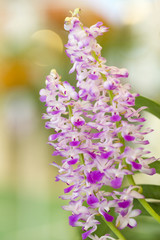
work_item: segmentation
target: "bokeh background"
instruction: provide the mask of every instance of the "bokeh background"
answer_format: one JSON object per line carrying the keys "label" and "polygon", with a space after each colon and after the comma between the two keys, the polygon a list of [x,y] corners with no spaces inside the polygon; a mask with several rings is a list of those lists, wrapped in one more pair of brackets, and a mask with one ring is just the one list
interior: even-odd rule
{"label": "bokeh background", "polygon": [[[102,55],[107,58],[107,64],[128,68],[130,75],[129,80],[132,85],[133,90],[160,103],[160,0],[49,0],[0,0],[0,106],[0,231],[0,240],[81,240],[77,229],[68,226],[68,214],[60,207],[66,203],[57,197],[63,193],[63,184],[53,182],[58,171],[50,163],[55,159],[51,156],[53,149],[47,143],[50,132],[44,128],[44,121],[40,119],[45,109],[43,104],[39,102],[39,91],[44,85],[45,78],[52,68],[56,68],[63,79],[75,84],[75,74],[68,75],[71,65],[64,52],[64,45],[67,41],[67,34],[63,29],[64,18],[69,15],[69,10],[79,7],[82,9],[81,18],[85,25],[89,26],[101,20],[110,28],[109,32],[99,38],[99,42],[103,47]],[[137,228],[129,232],[125,230],[124,234],[131,240],[159,240],[160,234],[160,227],[150,218],[139,217],[139,224]],[[149,114],[145,114],[148,120],[146,124],[156,130],[148,136],[151,143],[148,147],[157,158],[160,154],[160,121]],[[150,177],[137,175],[136,182],[160,184],[160,179],[157,175]]]}

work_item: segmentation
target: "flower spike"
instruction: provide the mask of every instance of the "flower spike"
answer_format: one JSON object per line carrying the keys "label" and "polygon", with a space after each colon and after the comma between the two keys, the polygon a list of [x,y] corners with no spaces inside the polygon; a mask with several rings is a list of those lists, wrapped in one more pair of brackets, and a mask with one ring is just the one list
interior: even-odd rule
{"label": "flower spike", "polygon": [[[62,158],[61,164],[53,163],[58,169],[59,173],[55,181],[63,181],[66,185],[62,199],[69,200],[69,205],[62,208],[72,213],[69,219],[69,223],[72,227],[79,226],[83,229],[82,239],[88,238],[95,240],[100,240],[113,239],[112,236],[106,235],[99,237],[93,234],[100,223],[96,216],[101,216],[120,239],[126,240],[117,228],[122,229],[126,227],[132,228],[136,226],[136,221],[134,218],[142,212],[138,209],[134,209],[134,199],[139,199],[142,203],[144,202],[143,195],[139,193],[140,187],[134,186],[135,184],[132,176],[137,172],[149,174],[155,174],[155,169],[150,168],[149,164],[157,160],[153,157],[145,157],[149,152],[143,149],[143,145],[150,143],[144,137],[153,130],[144,130],[142,124],[145,120],[140,113],[144,108],[134,110],[135,98],[140,94],[131,93],[129,83],[122,84],[121,79],[128,77],[128,72],[125,68],[120,69],[116,67],[106,65],[106,60],[101,55],[102,48],[97,42],[96,38],[109,30],[100,22],[88,28],[82,25],[79,17],[80,9],[77,8],[73,11],[72,16],[65,19],[64,28],[69,32],[68,39],[66,46],[66,53],[73,65],[69,73],[76,71],[76,84],[77,90],[66,81],[62,81],[56,70],[52,70],[46,81],[46,88],[40,91],[40,100],[46,103],[47,113],[42,116],[47,120],[46,127],[54,130],[53,134],[49,137],[49,144],[54,147],[54,156],[60,155]],[[123,183],[124,177],[128,177],[132,185],[125,188],[121,189]]]}

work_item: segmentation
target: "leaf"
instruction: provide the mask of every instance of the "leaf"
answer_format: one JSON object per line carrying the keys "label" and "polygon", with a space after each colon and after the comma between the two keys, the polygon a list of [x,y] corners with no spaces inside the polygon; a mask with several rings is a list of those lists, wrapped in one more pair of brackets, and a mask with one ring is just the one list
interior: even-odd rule
{"label": "leaf", "polygon": [[[160,215],[160,202],[153,202],[153,200],[160,200],[160,186],[156,185],[142,184],[138,186],[141,186],[143,188],[143,192],[142,193],[145,197],[147,199],[152,199],[152,202],[148,202],[148,203],[153,209],[156,213]],[[134,201],[134,207],[135,209],[139,209],[143,212],[140,214],[145,215],[150,216],[150,215],[141,204],[136,198]]]}
{"label": "leaf", "polygon": [[144,109],[149,112],[155,116],[159,118],[160,118],[160,104],[157,103],[147,98],[142,96],[137,96],[139,97],[136,97],[135,103],[135,107],[138,108],[143,107],[141,106],[146,106],[147,108],[148,109]]}
{"label": "leaf", "polygon": [[159,199],[160,201],[160,186],[156,185],[142,184],[143,185],[139,185],[143,188],[143,192],[141,193],[146,197],[144,198],[155,199]]}
{"label": "leaf", "polygon": [[[134,202],[134,209],[140,209],[141,211],[141,215],[150,216],[151,216],[145,209],[137,199],[135,199]],[[153,203],[154,202],[149,202],[149,204],[153,209],[156,213],[160,215],[160,203],[155,202]]]}
{"label": "leaf", "polygon": [[151,168],[155,168],[156,169],[156,173],[160,174],[160,161],[156,161],[154,162],[149,165]]}

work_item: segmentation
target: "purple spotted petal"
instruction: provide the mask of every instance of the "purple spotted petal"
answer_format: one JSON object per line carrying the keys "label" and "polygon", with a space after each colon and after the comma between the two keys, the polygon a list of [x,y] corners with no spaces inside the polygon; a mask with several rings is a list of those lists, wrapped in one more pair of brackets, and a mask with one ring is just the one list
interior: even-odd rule
{"label": "purple spotted petal", "polygon": [[74,187],[74,185],[73,185],[69,187],[64,189],[64,193],[69,193]]}
{"label": "purple spotted petal", "polygon": [[156,174],[156,169],[154,168],[149,169],[151,170],[150,175],[152,175]]}
{"label": "purple spotted petal", "polygon": [[97,80],[98,78],[99,77],[95,74],[89,74],[88,77],[93,80]]}
{"label": "purple spotted petal", "polygon": [[95,26],[98,27],[102,26],[103,24],[103,22],[100,22],[100,21],[96,23]]}
{"label": "purple spotted petal", "polygon": [[133,228],[137,226],[137,223],[135,219],[131,218],[130,220],[129,218],[129,222],[127,226],[130,228]]}
{"label": "purple spotted petal", "polygon": [[85,122],[85,121],[80,120],[82,121],[78,120],[75,122],[74,121],[74,125],[77,126],[83,126]]}
{"label": "purple spotted petal", "polygon": [[74,214],[70,216],[69,217],[69,225],[72,225],[70,226],[75,227],[76,225],[75,226],[76,223],[79,219],[81,215],[82,214]]}
{"label": "purple spotted petal", "polygon": [[142,168],[142,172],[143,172],[149,175],[154,175],[156,172],[155,168]]}
{"label": "purple spotted petal", "polygon": [[73,165],[77,163],[78,162],[78,158],[74,158],[76,159],[72,159],[66,162],[70,165]]}
{"label": "purple spotted petal", "polygon": [[110,151],[106,152],[102,152],[101,155],[102,160],[103,159],[107,159],[112,155],[113,151]]}
{"label": "purple spotted petal", "polygon": [[95,230],[91,229],[82,234],[82,239],[85,239]]}
{"label": "purple spotted petal", "polygon": [[135,162],[131,162],[132,167],[137,170],[140,170],[142,167],[143,166],[139,163]]}
{"label": "purple spotted petal", "polygon": [[72,124],[77,127],[82,126],[85,124],[85,121],[82,117],[76,118],[73,116],[71,119]]}
{"label": "purple spotted petal", "polygon": [[68,144],[71,146],[78,146],[80,143],[80,141],[72,141]]}
{"label": "purple spotted petal", "polygon": [[88,152],[90,151],[87,152],[92,159],[95,159],[96,158],[96,154],[93,152]]}
{"label": "purple spotted petal", "polygon": [[130,203],[130,200],[124,200],[123,202],[119,202],[118,205],[118,206],[122,208],[126,208],[129,207]]}
{"label": "purple spotted petal", "polygon": [[64,133],[56,133],[58,134],[53,134],[49,136],[49,141],[53,141],[57,139],[59,137],[64,135]]}
{"label": "purple spotted petal", "polygon": [[55,110],[57,111],[52,111],[51,114],[54,115],[55,115],[61,112],[60,110]]}
{"label": "purple spotted petal", "polygon": [[91,171],[91,172],[87,174],[87,181],[92,184],[95,184],[96,182],[100,182],[102,179],[104,175],[104,173],[102,173],[99,171]]}
{"label": "purple spotted petal", "polygon": [[123,217],[127,215],[128,209],[123,209],[120,213]]}
{"label": "purple spotted petal", "polygon": [[99,202],[98,198],[94,196],[96,195],[92,194],[90,195],[89,196],[87,200],[87,204],[91,206],[92,206],[97,203]]}
{"label": "purple spotted petal", "polygon": [[101,211],[101,213],[102,213],[104,217],[107,222],[112,222],[114,219],[114,217],[109,214],[105,211]]}
{"label": "purple spotted petal", "polygon": [[42,102],[46,102],[46,96],[40,96],[40,101]]}
{"label": "purple spotted petal", "polygon": [[121,116],[117,115],[119,114],[114,114],[114,115],[110,117],[110,119],[112,122],[116,122],[121,120]]}
{"label": "purple spotted petal", "polygon": [[96,138],[94,139],[100,138],[101,134],[103,134],[103,130],[102,132],[94,133],[92,134],[92,138]]}
{"label": "purple spotted petal", "polygon": [[134,136],[126,135],[125,134],[124,139],[127,141],[134,141],[135,139],[135,137]]}
{"label": "purple spotted petal", "polygon": [[104,83],[104,88],[108,90],[112,90],[116,89],[116,87],[112,82],[106,81]]}
{"label": "purple spotted petal", "polygon": [[111,70],[111,74],[115,77],[120,78],[120,77],[127,78],[129,74],[128,75],[128,70],[124,68],[119,69],[115,67],[113,67],[109,70]]}
{"label": "purple spotted petal", "polygon": [[61,155],[59,156],[64,156],[62,152],[60,151],[54,151],[52,155],[52,156],[56,156]]}
{"label": "purple spotted petal", "polygon": [[113,188],[117,188],[116,189],[121,187],[122,182],[122,178],[118,177],[117,177],[111,181],[111,185]]}

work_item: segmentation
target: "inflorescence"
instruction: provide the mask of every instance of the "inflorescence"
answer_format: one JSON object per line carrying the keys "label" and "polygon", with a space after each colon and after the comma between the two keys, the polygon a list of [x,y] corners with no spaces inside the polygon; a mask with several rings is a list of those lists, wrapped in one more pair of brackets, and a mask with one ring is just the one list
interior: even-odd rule
{"label": "inflorescence", "polygon": [[140,113],[145,107],[135,110],[135,99],[139,94],[131,93],[129,83],[122,84],[121,78],[128,78],[128,70],[106,65],[106,59],[101,56],[101,51],[102,47],[96,42],[96,37],[108,31],[108,27],[103,26],[103,22],[99,22],[89,28],[84,26],[79,19],[79,10],[77,8],[70,17],[66,17],[64,26],[65,30],[69,32],[68,39],[66,46],[66,53],[73,65],[69,73],[76,71],[77,90],[66,81],[62,81],[56,70],[52,70],[46,81],[46,88],[40,91],[40,100],[46,103],[47,113],[43,115],[43,118],[48,120],[45,128],[54,129],[55,133],[49,136],[49,144],[55,148],[53,155],[63,157],[62,164],[53,163],[59,170],[56,181],[62,180],[67,185],[61,198],[69,200],[69,204],[62,208],[72,213],[69,219],[69,224],[73,227],[78,226],[82,227],[83,233],[81,238],[85,239],[88,237],[94,240],[114,239],[107,234],[99,238],[97,235],[93,234],[100,223],[96,216],[102,216],[108,223],[112,222],[119,230],[128,227],[132,228],[136,226],[136,220],[133,218],[137,216],[142,212],[138,209],[134,209],[133,199],[140,199],[145,197],[140,193],[140,187],[133,184],[121,189],[124,177],[133,176],[135,172],[145,173],[151,175],[155,174],[155,169],[148,166],[157,159],[153,157],[146,157],[149,151],[144,150],[143,145],[147,145],[149,141],[144,139],[145,135],[152,131],[149,129],[143,129],[143,123],[145,120]]}

